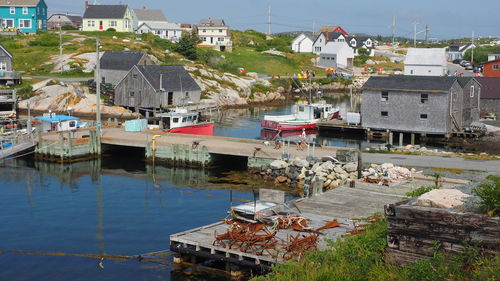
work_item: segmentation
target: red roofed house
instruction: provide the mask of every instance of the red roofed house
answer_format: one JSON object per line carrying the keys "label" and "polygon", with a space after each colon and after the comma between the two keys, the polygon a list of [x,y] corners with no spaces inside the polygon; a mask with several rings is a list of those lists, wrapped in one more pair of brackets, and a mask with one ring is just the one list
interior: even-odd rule
{"label": "red roofed house", "polygon": [[[345,37],[349,36],[349,32],[348,34],[342,27],[338,26],[325,26],[320,28],[320,33],[327,33],[325,34],[332,33],[342,33]],[[328,41],[328,38],[327,39]]]}
{"label": "red roofed house", "polygon": [[500,59],[496,59],[498,60],[489,61],[484,63],[483,74],[484,77],[500,77]]}
{"label": "red roofed house", "polygon": [[479,77],[475,79],[481,84],[480,99],[480,114],[495,113],[496,115],[500,115],[500,77]]}

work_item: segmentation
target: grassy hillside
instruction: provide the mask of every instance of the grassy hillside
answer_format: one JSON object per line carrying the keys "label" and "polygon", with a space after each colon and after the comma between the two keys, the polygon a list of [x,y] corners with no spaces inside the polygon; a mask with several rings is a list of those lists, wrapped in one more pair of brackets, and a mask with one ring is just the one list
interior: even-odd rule
{"label": "grassy hillside", "polygon": [[[292,54],[289,47],[290,37],[277,37],[271,40],[266,40],[266,34],[250,31],[232,31],[234,43],[234,53],[222,53],[206,49],[198,48],[199,57],[197,63],[202,63],[223,72],[237,73],[240,67],[263,74],[280,75],[295,73],[305,69],[310,69],[312,54]],[[175,51],[175,44],[152,35],[148,34],[140,36],[135,34],[111,32],[91,32],[65,31],[63,35],[63,54],[73,57],[85,53],[95,52],[95,37],[99,35],[101,46],[101,51],[110,50],[128,50],[145,51],[156,56],[161,61],[166,64],[191,64]],[[25,75],[39,75],[91,77],[93,73],[86,73],[82,72],[84,61],[74,60],[71,66],[74,70],[61,74],[51,72],[57,68],[53,60],[57,59],[59,54],[59,32],[48,31],[32,35],[23,35],[8,37],[1,37],[0,42],[14,55],[14,68],[19,71],[23,71]],[[284,52],[286,57],[260,53],[271,48]],[[136,40],[139,36],[142,40]]]}

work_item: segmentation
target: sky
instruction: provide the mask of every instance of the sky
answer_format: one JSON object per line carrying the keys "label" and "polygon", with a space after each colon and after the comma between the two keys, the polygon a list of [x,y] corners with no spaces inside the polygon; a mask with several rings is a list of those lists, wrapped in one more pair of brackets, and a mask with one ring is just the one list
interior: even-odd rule
{"label": "sky", "polygon": [[[128,4],[133,8],[162,9],[169,22],[196,24],[201,18],[211,17],[216,18],[224,18],[226,23],[230,28],[239,30],[252,29],[266,33],[268,29],[268,11],[271,6],[271,33],[290,31],[311,31],[325,25],[341,25],[348,33],[364,33],[374,35],[392,35],[393,16],[396,18],[396,36],[413,38],[414,27],[413,22],[418,22],[417,31],[423,31],[426,25],[430,27],[429,39],[443,39],[471,37],[473,32],[476,37],[500,36],[500,23],[497,18],[500,7],[500,0],[342,0],[245,0],[183,0],[179,1],[159,0],[99,0],[100,4]],[[49,13],[69,13],[84,14],[84,0],[45,0],[49,8]],[[421,32],[417,38],[423,38],[425,33]],[[91,5],[95,0],[89,0]]]}

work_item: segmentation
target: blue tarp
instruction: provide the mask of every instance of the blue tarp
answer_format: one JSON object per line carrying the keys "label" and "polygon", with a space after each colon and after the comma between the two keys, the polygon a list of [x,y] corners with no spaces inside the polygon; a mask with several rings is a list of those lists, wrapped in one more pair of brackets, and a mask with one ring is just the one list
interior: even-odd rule
{"label": "blue tarp", "polygon": [[38,116],[40,117],[35,117],[35,119],[38,119],[43,121],[52,122],[58,122],[72,120],[79,120],[79,118],[71,116],[63,115],[55,115],[51,117]]}

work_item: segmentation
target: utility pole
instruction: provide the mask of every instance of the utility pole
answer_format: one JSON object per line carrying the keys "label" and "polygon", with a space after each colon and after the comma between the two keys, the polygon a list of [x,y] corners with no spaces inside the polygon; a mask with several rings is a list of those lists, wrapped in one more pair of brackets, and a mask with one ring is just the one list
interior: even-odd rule
{"label": "utility pole", "polygon": [[268,35],[271,35],[271,7],[269,4],[268,15]]}
{"label": "utility pole", "polygon": [[471,50],[471,64],[474,65],[474,31],[472,31],[472,38],[471,43],[472,41]]}
{"label": "utility pole", "polygon": [[98,37],[96,37],[96,66],[95,73],[96,93],[96,118],[97,126],[96,124],[97,130],[97,134],[100,139],[101,133],[101,124],[100,103],[100,61],[99,48],[100,46]]}
{"label": "utility pole", "polygon": [[62,27],[60,23],[59,25],[59,36],[60,42],[59,46],[60,64],[61,64],[60,68],[60,72],[63,73],[64,62],[63,57],[62,40]]}
{"label": "utility pole", "polygon": [[416,43],[417,31],[417,25],[420,23],[416,22],[411,23],[414,25],[414,47],[416,47]]}
{"label": "utility pole", "polygon": [[315,33],[315,21],[313,21],[313,25],[312,34],[314,37]]}
{"label": "utility pole", "polygon": [[396,16],[393,16],[392,32],[392,42],[394,45],[395,41],[395,37],[396,25]]}
{"label": "utility pole", "polygon": [[425,28],[425,41],[428,42],[428,38],[429,32],[430,29],[428,25],[426,23]]}

